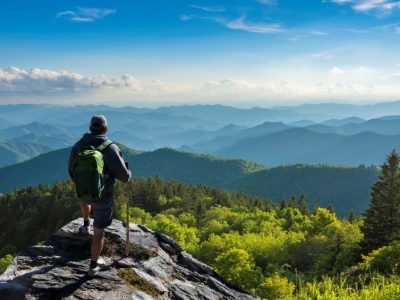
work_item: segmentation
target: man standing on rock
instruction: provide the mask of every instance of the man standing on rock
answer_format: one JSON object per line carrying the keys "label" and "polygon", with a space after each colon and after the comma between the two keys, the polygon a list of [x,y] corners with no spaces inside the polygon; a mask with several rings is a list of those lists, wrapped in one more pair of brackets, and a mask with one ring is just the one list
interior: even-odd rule
{"label": "man standing on rock", "polygon": [[91,248],[91,261],[88,276],[94,276],[104,266],[105,262],[100,256],[104,243],[104,231],[112,222],[114,195],[114,185],[115,179],[125,182],[128,182],[131,176],[131,172],[126,165],[119,148],[107,138],[108,127],[106,118],[102,115],[96,115],[92,117],[90,124],[90,133],[86,133],[73,147],[71,151],[68,168],[70,177],[74,181],[78,196],[81,201],[81,210],[84,223],[79,229],[79,234],[89,234],[89,227],[90,223],[89,216],[92,209],[93,212],[94,226],[93,238]]}

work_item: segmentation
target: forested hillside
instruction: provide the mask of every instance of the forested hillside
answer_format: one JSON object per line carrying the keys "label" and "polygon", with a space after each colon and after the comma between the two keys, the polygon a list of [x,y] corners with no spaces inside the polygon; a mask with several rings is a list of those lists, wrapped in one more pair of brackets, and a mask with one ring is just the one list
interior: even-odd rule
{"label": "forested hillside", "polygon": [[[199,183],[222,186],[225,183],[242,177],[243,175],[264,169],[264,166],[254,163],[242,160],[228,160],[202,155],[179,152],[171,149],[161,149],[151,152],[140,152],[121,146],[124,153],[125,158],[129,163],[136,177],[150,177],[159,175],[166,179],[171,179],[178,180],[189,183]],[[12,166],[0,169],[0,192],[4,192],[8,191],[14,187],[20,187],[42,183],[52,183],[58,180],[63,180],[68,178],[67,165],[70,152],[70,148],[47,153],[34,158],[34,159]]]}
{"label": "forested hillside", "polygon": [[342,217],[346,216],[352,208],[357,213],[363,212],[368,206],[370,199],[370,190],[373,183],[377,180],[379,172],[376,167],[332,167],[324,165],[304,165],[298,164],[273,168],[253,173],[232,182],[227,185],[229,189],[242,191],[250,195],[264,196],[277,201],[281,198],[288,199],[293,195],[300,196],[303,192],[307,197],[307,202],[310,208],[314,208],[317,205],[325,206],[333,205],[337,214]]}
{"label": "forested hillside", "polygon": [[[152,177],[158,175],[167,180],[176,180],[187,183],[196,184],[205,184],[235,191],[242,191],[252,195],[262,196],[273,200],[278,203],[282,197],[288,198],[293,195],[298,196],[303,193],[307,196],[311,209],[317,204],[323,206],[334,205],[337,213],[341,216],[346,216],[351,209],[358,213],[364,211],[370,201],[369,192],[378,175],[378,169],[374,167],[335,167],[323,165],[316,166],[304,165],[296,165],[273,168],[269,168],[246,160],[228,160],[205,155],[201,155],[181,152],[171,149],[161,149],[151,152],[140,152],[121,146],[130,165],[136,177]],[[70,149],[64,149],[47,153],[25,162],[8,167],[0,169],[0,192],[6,192],[15,187],[21,187],[43,183],[53,183],[57,180],[64,180],[68,178],[67,169],[67,162]]]}
{"label": "forested hillside", "polygon": [[[173,237],[188,251],[201,260],[212,266],[224,277],[252,293],[266,299],[396,299],[400,295],[397,287],[400,281],[397,276],[399,269],[392,264],[400,258],[398,243],[386,245],[361,259],[360,254],[365,247],[363,219],[357,219],[351,214],[347,220],[339,219],[330,209],[320,208],[309,211],[306,205],[307,198],[292,198],[277,206],[265,199],[250,197],[240,193],[235,194],[203,186],[192,186],[176,182],[167,182],[158,177],[153,179],[137,179],[130,183],[131,195],[130,217],[132,222],[143,224]],[[59,182],[51,186],[41,185],[11,192],[0,197],[1,229],[0,267],[4,268],[15,253],[27,246],[44,240],[56,229],[79,215],[79,203],[70,182]],[[115,217],[124,219],[124,186],[118,184],[116,194]]]}
{"label": "forested hillside", "polygon": [[18,142],[12,142],[4,141],[0,139],[0,168],[9,165],[15,164],[21,162],[39,155],[46,152],[50,151],[51,149],[50,147],[39,144],[32,142],[24,142],[26,141]]}

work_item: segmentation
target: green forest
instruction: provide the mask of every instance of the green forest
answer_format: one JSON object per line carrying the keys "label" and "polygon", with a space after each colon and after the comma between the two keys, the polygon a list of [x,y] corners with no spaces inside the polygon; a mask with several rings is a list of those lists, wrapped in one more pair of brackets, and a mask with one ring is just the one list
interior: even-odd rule
{"label": "green forest", "polygon": [[[130,182],[131,196],[130,221],[142,224],[173,237],[189,252],[202,261],[212,266],[221,275],[251,293],[265,299],[400,299],[400,157],[393,151],[381,167],[381,174],[371,192],[371,202],[367,211],[359,217],[350,211],[347,218],[338,218],[333,207],[308,207],[306,195],[294,195],[285,199],[278,205],[266,199],[226,191],[201,185],[190,185],[172,181],[165,181],[159,177],[148,179],[137,178]],[[71,220],[80,216],[79,205],[72,182],[66,181],[48,185],[43,185],[14,190],[0,197],[1,228],[0,237],[0,273],[4,270],[18,252],[26,247],[46,240],[50,234]],[[116,191],[115,218],[124,219],[124,186],[118,183]]]}
{"label": "green forest", "polygon": [[[146,178],[152,178],[158,175],[166,180],[172,180],[190,184],[204,184],[235,192],[241,191],[249,195],[267,198],[279,202],[282,198],[289,198],[293,195],[307,194],[307,202],[310,207],[318,205],[325,207],[331,204],[335,207],[335,213],[343,219],[352,208],[357,213],[364,211],[368,206],[370,189],[379,176],[379,169],[375,166],[345,167],[341,166],[297,164],[270,168],[249,161],[241,160],[223,159],[216,157],[182,152],[166,148],[150,152],[139,152],[120,145],[125,159],[133,169],[135,177]],[[0,193],[7,193],[15,187],[24,187],[47,183],[54,183],[58,180],[68,180],[66,165],[71,148],[67,148],[43,154],[24,162],[6,167],[0,169]]]}

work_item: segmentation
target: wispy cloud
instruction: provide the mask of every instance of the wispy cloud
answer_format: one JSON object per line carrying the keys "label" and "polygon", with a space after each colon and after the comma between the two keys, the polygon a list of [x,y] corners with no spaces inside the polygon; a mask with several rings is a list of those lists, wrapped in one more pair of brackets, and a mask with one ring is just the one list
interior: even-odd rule
{"label": "wispy cloud", "polygon": [[310,33],[312,35],[321,36],[325,36],[329,35],[327,32],[315,30],[311,30]]}
{"label": "wispy cloud", "polygon": [[245,17],[243,16],[232,20],[222,17],[198,16],[196,15],[181,15],[180,20],[185,22],[189,20],[195,19],[205,21],[211,21],[220,24],[229,29],[233,30],[244,31],[253,33],[266,34],[280,33],[286,31],[281,24],[273,23],[255,23],[247,21]]}
{"label": "wispy cloud", "polygon": [[372,28],[365,28],[361,29],[357,28],[344,28],[340,29],[341,31],[355,34],[369,34],[373,32]]}
{"label": "wispy cloud", "polygon": [[340,76],[344,74],[344,71],[340,68],[336,66],[332,68],[330,72],[331,75],[335,77]]}
{"label": "wispy cloud", "polygon": [[387,24],[376,28],[379,30],[386,31],[394,32],[392,33],[400,34],[400,23],[390,23],[392,24]]}
{"label": "wispy cloud", "polygon": [[68,20],[72,22],[87,23],[93,22],[97,20],[100,20],[109,15],[117,13],[116,9],[112,9],[90,8],[84,8],[80,7],[75,10],[69,10],[61,12],[60,12],[56,15],[56,19],[57,18]]}
{"label": "wispy cloud", "polygon": [[220,19],[217,20],[218,22],[223,24],[226,27],[232,30],[239,30],[248,32],[265,34],[285,32],[285,30],[280,24],[272,23],[253,23],[246,21],[245,17],[241,17],[230,21],[227,21]]}
{"label": "wispy cloud", "polygon": [[323,51],[325,52],[320,52],[312,54],[311,57],[317,60],[331,60],[335,58],[335,55],[332,53],[328,51]]}
{"label": "wispy cloud", "polygon": [[195,15],[182,15],[178,18],[182,21],[185,22],[190,20],[196,17]]}
{"label": "wispy cloud", "polygon": [[[386,0],[331,0],[331,2],[341,5],[350,5],[355,11],[363,13],[374,12],[378,14],[378,16],[383,16],[392,13],[396,9],[400,9],[400,1]],[[323,2],[329,2],[328,0]]]}
{"label": "wispy cloud", "polygon": [[344,82],[338,82],[304,83],[300,83],[288,81],[272,81],[260,83],[255,83],[242,80],[232,79],[226,79],[221,81],[210,81],[204,84],[202,88],[202,94],[210,99],[223,97],[224,98],[243,100],[256,98],[261,99],[276,99],[285,100],[294,99],[298,101],[304,99],[311,100],[315,99],[319,101],[322,99],[326,100],[341,99],[348,101],[350,99],[382,99],[382,97],[389,98],[395,96],[399,89],[393,86],[382,86],[374,84],[367,84]]}
{"label": "wispy cloud", "polygon": [[314,37],[322,37],[330,35],[326,32],[314,30],[312,30],[305,33],[303,33],[297,34],[286,39],[289,41],[294,42],[296,42],[307,38]]}
{"label": "wispy cloud", "polygon": [[398,1],[382,0],[363,0],[361,1],[357,1],[353,6],[353,7],[356,11],[365,12],[372,10],[380,10],[384,12],[390,12],[394,9],[400,7],[400,2]]}
{"label": "wispy cloud", "polygon": [[292,36],[288,38],[287,39],[287,40],[292,42],[296,42],[300,40],[304,39],[308,37],[308,35],[300,34]]}
{"label": "wispy cloud", "polygon": [[389,32],[397,34],[400,34],[400,23],[396,22],[397,23],[389,23],[384,25],[369,27],[361,29],[351,28],[346,28],[340,29],[344,32],[346,32],[354,34],[376,34],[382,32]]}
{"label": "wispy cloud", "polygon": [[190,7],[201,10],[207,12],[217,13],[218,12],[225,12],[226,10],[226,8],[222,6],[206,6],[194,5],[190,5]]}

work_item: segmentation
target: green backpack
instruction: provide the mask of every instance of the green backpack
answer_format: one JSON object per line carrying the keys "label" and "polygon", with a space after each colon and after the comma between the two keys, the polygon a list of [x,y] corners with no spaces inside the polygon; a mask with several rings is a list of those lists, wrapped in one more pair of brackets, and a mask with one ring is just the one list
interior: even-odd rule
{"label": "green backpack", "polygon": [[104,193],[105,188],[104,171],[104,161],[102,152],[113,143],[109,140],[105,140],[101,145],[96,148],[95,147],[86,145],[82,140],[80,144],[80,151],[73,163],[73,167],[72,169],[77,195],[81,200],[88,201],[93,201],[100,200]]}

